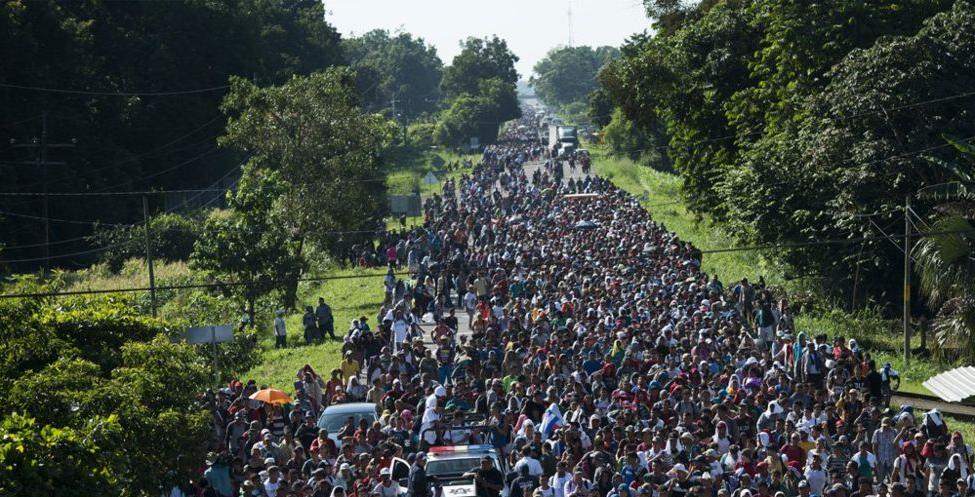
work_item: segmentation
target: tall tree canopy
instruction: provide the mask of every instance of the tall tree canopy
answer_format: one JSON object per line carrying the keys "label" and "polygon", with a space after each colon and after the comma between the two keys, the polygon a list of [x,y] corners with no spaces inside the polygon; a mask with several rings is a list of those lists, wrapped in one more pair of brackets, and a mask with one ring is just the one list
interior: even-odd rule
{"label": "tall tree canopy", "polygon": [[220,139],[220,143],[249,155],[248,168],[275,172],[276,181],[284,182],[274,205],[262,206],[262,211],[278,210],[280,220],[295,246],[295,255],[300,257],[308,243],[330,254],[343,254],[357,238],[344,233],[375,229],[386,208],[381,153],[391,136],[390,123],[380,115],[361,113],[354,87],[354,72],[347,68],[330,68],[303,78],[296,76],[281,86],[259,87],[242,78],[231,78],[232,87],[222,107],[228,114],[227,134]]}
{"label": "tall tree canopy", "polygon": [[562,106],[576,102],[586,102],[587,96],[598,87],[597,75],[600,69],[619,55],[619,51],[616,47],[605,46],[594,48],[587,46],[561,47],[549,51],[547,55],[535,64],[530,82],[541,100],[551,106]]}
{"label": "tall tree canopy", "polygon": [[[645,1],[656,22],[656,34],[636,36],[622,47],[622,56],[599,74],[600,83],[612,101],[655,142],[668,144],[667,153],[683,180],[683,193],[696,213],[707,214],[745,243],[803,243],[825,239],[875,237],[879,234],[865,215],[876,215],[877,224],[903,223],[903,200],[924,186],[946,180],[945,170],[932,167],[929,158],[952,162],[959,153],[947,144],[944,135],[971,137],[975,99],[958,97],[971,87],[975,51],[970,46],[972,5],[966,1],[916,0],[895,5],[881,1],[847,1],[810,6],[782,0],[730,0],[692,3]],[[875,296],[891,298],[901,256],[886,240],[845,246],[829,245],[783,249],[776,254],[794,269],[793,274],[823,276],[834,296],[851,290],[855,273],[860,275],[859,288]],[[930,205],[916,205],[923,216]]]}
{"label": "tall tree canopy", "polygon": [[[237,151],[217,148],[216,139],[226,122],[219,110],[231,74],[254,79],[261,85],[282,83],[295,74],[305,74],[344,62],[337,32],[324,19],[324,7],[319,0],[234,0],[218,2],[191,0],[177,2],[13,1],[0,3],[0,131],[0,136],[25,142],[41,134],[41,111],[48,111],[48,141],[54,143],[77,142],[73,149],[52,149],[47,159],[65,164],[49,166],[48,185],[50,192],[92,192],[153,189],[201,188],[233,175],[241,158]],[[114,197],[60,197],[51,199],[49,217],[76,221],[131,222],[141,217],[141,198],[118,196]],[[0,168],[5,192],[41,192],[44,184],[40,168],[24,163],[37,159],[36,149],[0,147]],[[0,218],[5,261],[37,257],[37,243],[43,241],[43,222],[13,215]],[[81,237],[91,233],[92,223],[52,223],[52,256],[92,249]],[[40,197],[0,197],[0,211],[35,215],[40,212]],[[53,265],[71,266],[94,259],[97,251],[54,260]],[[19,265],[17,269],[37,267],[38,262]],[[71,90],[81,93],[52,92],[44,89]]]}
{"label": "tall tree canopy", "polygon": [[480,91],[481,81],[488,79],[496,79],[514,86],[518,79],[518,75],[514,65],[519,59],[508,47],[506,41],[496,36],[489,38],[469,38],[461,43],[462,50],[452,61],[450,66],[445,68],[441,87],[447,97],[453,98],[462,94],[475,95]]}
{"label": "tall tree canopy", "polygon": [[442,112],[434,132],[434,139],[439,143],[453,147],[459,147],[468,143],[470,138],[478,138],[482,145],[496,142],[499,127],[503,122],[519,117],[521,113],[517,97],[516,83],[518,75],[513,65],[520,59],[508,49],[505,40],[495,37],[485,39],[469,38],[462,43],[462,50],[445,69],[441,87],[449,102],[446,109]]}
{"label": "tall tree canopy", "polygon": [[423,39],[403,32],[392,34],[385,30],[373,30],[359,37],[343,40],[342,45],[350,65],[357,73],[357,85],[362,96],[362,106],[368,111],[395,111],[403,120],[412,120],[425,113],[433,112],[437,107],[440,95],[440,86],[443,64],[434,47],[427,45]]}

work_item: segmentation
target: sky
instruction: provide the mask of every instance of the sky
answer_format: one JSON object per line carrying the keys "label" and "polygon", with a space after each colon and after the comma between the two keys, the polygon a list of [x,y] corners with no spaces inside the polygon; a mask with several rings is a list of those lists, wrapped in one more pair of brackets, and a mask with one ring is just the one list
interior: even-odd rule
{"label": "sky", "polygon": [[395,31],[400,29],[421,37],[435,48],[446,65],[460,52],[459,42],[470,36],[483,37],[495,34],[507,41],[509,47],[520,59],[516,67],[522,79],[529,79],[533,65],[553,47],[569,45],[569,24],[568,11],[571,2],[573,46],[618,46],[632,34],[650,28],[640,0],[489,0],[485,1],[457,0],[323,0],[328,19],[345,38],[379,28]]}

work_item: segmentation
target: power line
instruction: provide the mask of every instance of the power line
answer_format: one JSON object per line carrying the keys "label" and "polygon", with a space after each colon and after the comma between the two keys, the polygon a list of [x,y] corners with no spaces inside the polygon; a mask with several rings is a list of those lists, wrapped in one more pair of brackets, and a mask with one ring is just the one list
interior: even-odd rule
{"label": "power line", "polygon": [[72,224],[93,225],[97,224],[111,226],[132,226],[124,223],[117,223],[105,222],[97,220],[76,220],[56,218],[37,216],[19,213],[4,211],[0,211],[0,216],[6,216],[45,221],[58,222]]}
{"label": "power line", "polygon": [[[191,189],[169,190],[135,191],[107,192],[76,192],[48,193],[49,196],[68,197],[109,196],[136,196],[147,195],[170,194],[199,193],[226,191],[225,189],[213,188],[207,188],[205,189]],[[41,192],[0,192],[0,196],[27,196],[32,197],[46,195]]]}
{"label": "power line", "polygon": [[0,87],[7,88],[31,91],[68,94],[102,96],[121,96],[125,97],[138,96],[170,96],[195,94],[212,92],[229,88],[229,85],[225,85],[206,88],[184,90],[162,91],[116,92],[81,90],[49,88],[5,83],[0,83]]}
{"label": "power line", "polygon": [[[214,146],[197,155],[175,165],[170,167],[139,178],[134,178],[131,181],[143,181],[160,176],[195,162],[219,150],[219,147]],[[111,189],[122,186],[130,182],[130,181],[125,181],[127,182],[120,183],[97,190],[95,193],[104,192]]]}
{"label": "power line", "polygon": [[[21,298],[36,298],[115,293],[124,293],[149,291],[151,287],[128,287],[130,288],[74,290],[59,292],[42,292],[11,294],[0,294],[0,299]],[[221,283],[208,283],[173,285],[156,286],[155,290],[173,290],[245,286],[252,283],[248,282],[223,282]],[[376,274],[374,275],[354,275],[301,277],[296,280],[300,282],[308,282],[366,278],[383,278],[385,274]],[[295,280],[287,279],[274,279],[266,282],[275,283],[289,283]],[[410,272],[395,272],[394,275],[408,275]]]}
{"label": "power line", "polygon": [[[892,235],[886,236],[877,236],[856,238],[813,240],[805,242],[796,242],[777,244],[737,247],[703,250],[699,251],[703,254],[723,253],[761,250],[769,250],[785,248],[798,248],[810,246],[851,244],[893,239],[904,238],[906,235]],[[922,233],[914,236],[921,238],[953,234],[971,234],[975,233],[975,229],[967,229],[965,230],[953,230]]]}

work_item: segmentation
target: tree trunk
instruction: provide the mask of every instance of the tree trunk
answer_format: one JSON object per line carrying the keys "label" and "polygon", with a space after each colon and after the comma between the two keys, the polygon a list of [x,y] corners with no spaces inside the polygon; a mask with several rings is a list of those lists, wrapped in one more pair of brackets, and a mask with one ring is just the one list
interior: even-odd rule
{"label": "tree trunk", "polygon": [[[299,281],[302,274],[302,268],[299,267],[296,271],[288,275],[286,279],[283,299],[284,308],[287,309],[292,310],[296,308],[297,300],[297,294]],[[298,241],[296,256],[300,257],[302,253],[304,239],[302,236]]]}
{"label": "tree trunk", "polygon": [[247,312],[249,320],[249,327],[254,329],[255,323],[255,301],[254,297],[248,297],[247,306]]}

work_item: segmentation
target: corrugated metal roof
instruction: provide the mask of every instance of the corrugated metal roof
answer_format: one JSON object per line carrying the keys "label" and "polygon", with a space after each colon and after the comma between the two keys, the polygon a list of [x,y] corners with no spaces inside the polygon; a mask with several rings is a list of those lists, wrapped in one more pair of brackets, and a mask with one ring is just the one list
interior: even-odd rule
{"label": "corrugated metal roof", "polygon": [[969,366],[954,369],[941,373],[926,380],[923,385],[936,395],[943,400],[950,402],[959,402],[971,396],[975,395],[975,367]]}

